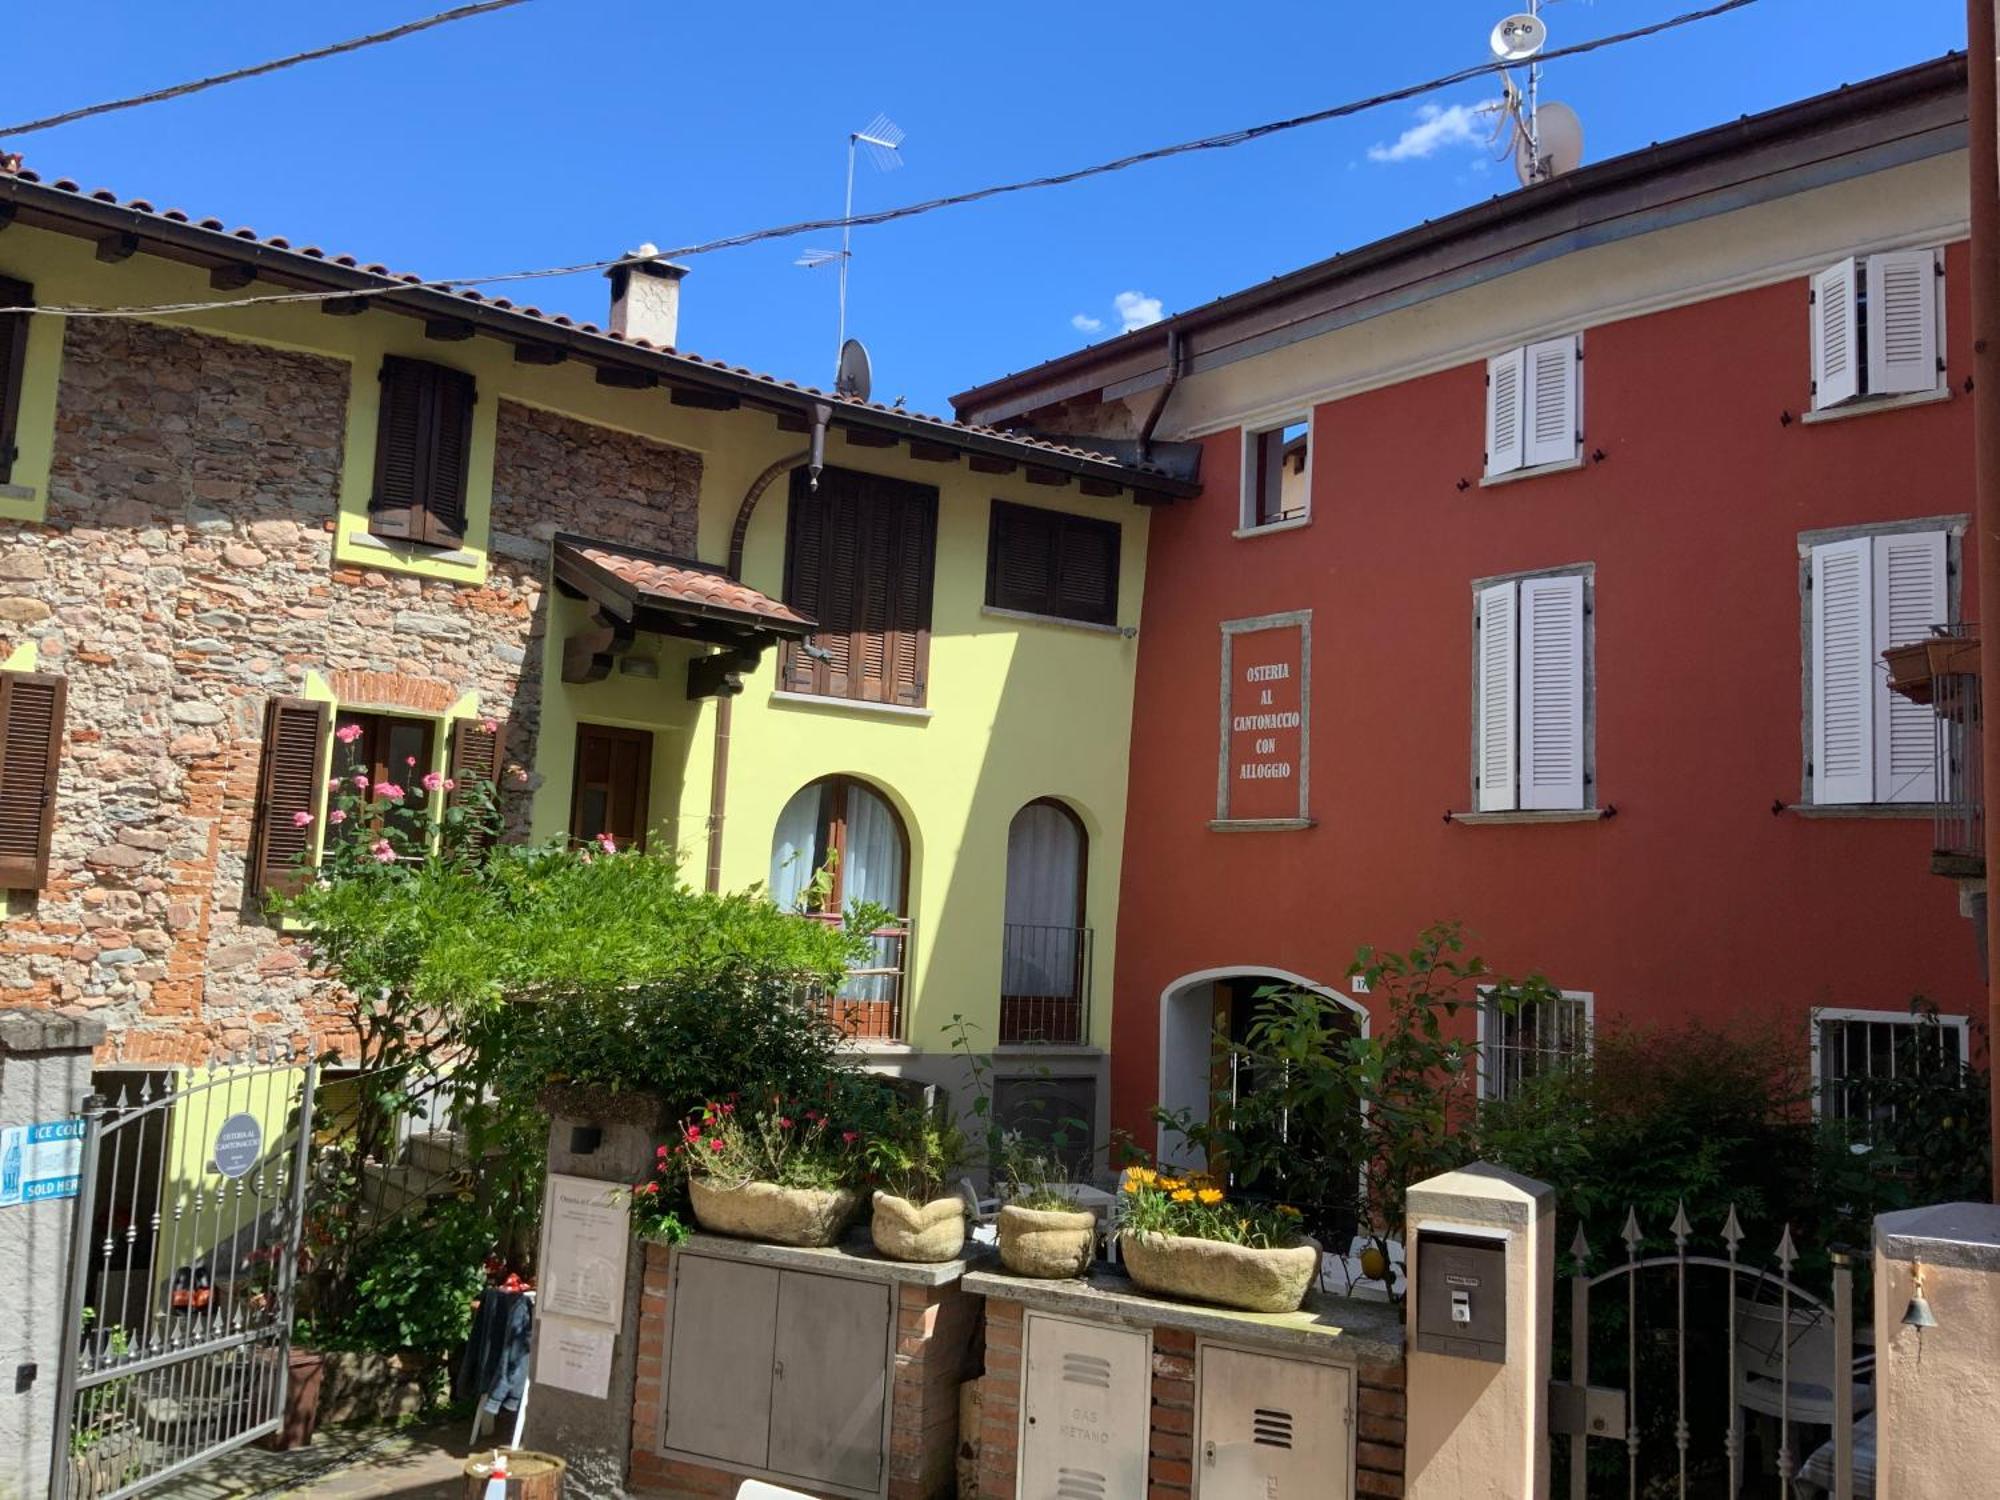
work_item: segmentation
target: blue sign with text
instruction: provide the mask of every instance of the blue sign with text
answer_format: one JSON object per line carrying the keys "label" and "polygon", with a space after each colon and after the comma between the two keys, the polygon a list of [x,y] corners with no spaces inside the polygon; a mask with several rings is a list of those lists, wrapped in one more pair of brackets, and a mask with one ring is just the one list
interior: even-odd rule
{"label": "blue sign with text", "polygon": [[79,1118],[0,1128],[0,1207],[75,1197],[79,1192],[81,1148],[85,1123]]}

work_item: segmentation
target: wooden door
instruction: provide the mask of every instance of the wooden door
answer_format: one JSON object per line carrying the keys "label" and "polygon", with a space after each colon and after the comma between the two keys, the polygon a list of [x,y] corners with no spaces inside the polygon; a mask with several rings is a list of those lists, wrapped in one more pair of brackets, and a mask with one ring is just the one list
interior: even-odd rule
{"label": "wooden door", "polygon": [[779,1416],[771,1428],[768,1469],[831,1485],[871,1491],[880,1487],[886,1442],[884,1419],[890,1358],[889,1339],[893,1289],[888,1285],[786,1270],[779,1287],[775,1361],[771,1369],[772,1408]]}
{"label": "wooden door", "polygon": [[765,1468],[770,1451],[774,1342],[779,1303],[777,1269],[687,1254],[677,1255],[670,1339],[667,1404],[662,1445],[669,1449],[749,1468]]}
{"label": "wooden door", "polygon": [[648,817],[648,798],[652,769],[652,733],[644,730],[585,723],[578,726],[569,835],[574,843],[583,843],[609,832],[620,848],[645,847]]}

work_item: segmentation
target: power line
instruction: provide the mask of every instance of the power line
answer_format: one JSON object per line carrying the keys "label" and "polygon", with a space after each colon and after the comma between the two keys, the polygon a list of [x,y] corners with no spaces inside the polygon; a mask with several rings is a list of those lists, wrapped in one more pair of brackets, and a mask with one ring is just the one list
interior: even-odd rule
{"label": "power line", "polygon": [[[1071,171],[1000,184],[859,215],[799,221],[658,251],[665,258],[680,259],[836,228],[883,224],[1009,194],[1066,184],[1197,151],[1225,149],[1287,131],[1348,116],[1504,71],[1510,63],[1490,60],[1432,78],[1298,116],[1156,148]],[[375,287],[268,294],[228,300],[113,307],[35,306],[19,312],[82,317],[134,317],[170,315],[239,307],[373,297],[416,290],[444,291],[601,271],[628,261],[626,256],[560,266],[421,281],[398,281]],[[1654,36],[1746,8],[1760,0],[1720,0],[1713,5],[1627,31],[1542,53],[1543,62],[1582,55]]]}
{"label": "power line", "polygon": [[11,126],[0,127],[0,138],[22,135],[118,111],[169,100],[309,62],[357,51],[438,27],[521,4],[526,0],[481,0],[383,31],[337,42],[308,51],[129,97],[82,107]]}

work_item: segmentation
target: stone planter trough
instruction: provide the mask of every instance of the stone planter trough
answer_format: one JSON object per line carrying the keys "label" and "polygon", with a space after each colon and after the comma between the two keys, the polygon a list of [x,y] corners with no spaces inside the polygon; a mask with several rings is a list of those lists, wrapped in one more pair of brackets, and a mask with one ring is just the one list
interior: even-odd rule
{"label": "stone planter trough", "polygon": [[781,1245],[824,1247],[837,1243],[860,1206],[859,1195],[850,1189],[829,1190],[790,1188],[767,1182],[754,1182],[733,1186],[716,1186],[697,1176],[690,1181],[690,1197],[697,1222],[710,1232]]}
{"label": "stone planter trough", "polygon": [[1097,1217],[1089,1211],[1035,1210],[1009,1204],[1001,1207],[998,1218],[998,1245],[1003,1266],[1018,1275],[1046,1279],[1073,1277],[1083,1273],[1094,1258]]}
{"label": "stone planter trough", "polygon": [[1120,1253],[1131,1281],[1150,1294],[1262,1313],[1292,1313],[1299,1308],[1319,1269],[1321,1249],[1309,1239],[1297,1246],[1262,1249],[1197,1238],[1127,1232],[1120,1235]]}
{"label": "stone planter trough", "polygon": [[891,1259],[913,1263],[939,1263],[956,1259],[962,1251],[966,1235],[965,1202],[956,1195],[919,1203],[877,1190],[873,1197],[871,1233],[876,1251]]}

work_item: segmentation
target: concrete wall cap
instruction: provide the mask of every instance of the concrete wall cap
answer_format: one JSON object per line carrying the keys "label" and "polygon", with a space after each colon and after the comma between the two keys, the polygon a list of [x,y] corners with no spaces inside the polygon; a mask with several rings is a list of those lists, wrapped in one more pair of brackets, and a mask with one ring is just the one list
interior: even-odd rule
{"label": "concrete wall cap", "polygon": [[1538,1212],[1543,1205],[1553,1202],[1554,1190],[1551,1186],[1498,1165],[1480,1162],[1412,1184],[1407,1192],[1412,1201],[1420,1195],[1440,1195],[1463,1199],[1484,1199],[1508,1203],[1533,1205]]}
{"label": "concrete wall cap", "polygon": [[1949,1203],[1884,1214],[1875,1219],[1875,1250],[1887,1260],[1920,1261],[1930,1266],[2000,1273],[2000,1204]]}
{"label": "concrete wall cap", "polygon": [[104,1041],[107,1031],[106,1022],[96,1017],[31,1006],[0,1006],[0,1054],[17,1055],[54,1052],[91,1050]]}

